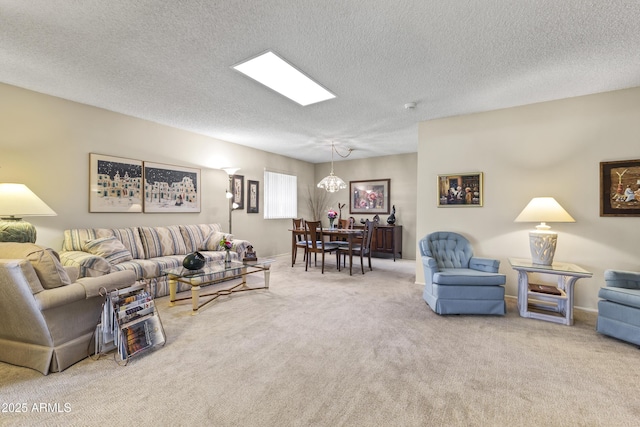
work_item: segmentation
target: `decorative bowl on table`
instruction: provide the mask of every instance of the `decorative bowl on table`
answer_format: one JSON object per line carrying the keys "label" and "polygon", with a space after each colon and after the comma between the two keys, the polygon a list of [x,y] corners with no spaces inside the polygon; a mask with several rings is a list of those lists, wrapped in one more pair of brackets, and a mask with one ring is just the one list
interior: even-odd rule
{"label": "decorative bowl on table", "polygon": [[205,263],[205,257],[200,253],[196,251],[196,252],[191,253],[186,256],[183,261],[183,267],[189,270],[198,270],[204,267]]}

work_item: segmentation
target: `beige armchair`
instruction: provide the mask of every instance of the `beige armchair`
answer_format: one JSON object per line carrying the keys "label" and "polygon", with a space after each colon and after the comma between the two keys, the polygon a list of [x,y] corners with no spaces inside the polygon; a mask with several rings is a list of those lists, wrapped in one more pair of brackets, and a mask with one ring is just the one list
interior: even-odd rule
{"label": "beige armchair", "polygon": [[130,286],[137,280],[133,271],[114,272],[104,276],[77,279],[77,270],[63,268],[55,251],[30,243],[0,243],[0,361],[37,370],[46,375],[50,372],[58,372],[87,357],[92,347],[92,337],[100,318],[103,299],[100,295],[100,289],[112,290]]}

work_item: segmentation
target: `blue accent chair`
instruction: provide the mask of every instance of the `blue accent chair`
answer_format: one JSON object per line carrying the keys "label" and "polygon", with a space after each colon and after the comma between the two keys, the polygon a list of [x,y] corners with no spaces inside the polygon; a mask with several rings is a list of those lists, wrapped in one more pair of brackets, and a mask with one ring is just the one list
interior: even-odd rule
{"label": "blue accent chair", "polygon": [[470,243],[466,238],[459,234],[451,232],[434,232],[421,239],[419,245],[424,270],[425,282],[423,297],[432,310],[439,314],[479,314],[502,315],[506,314],[505,287],[506,276],[498,273],[500,261],[491,259],[474,257]]}
{"label": "blue accent chair", "polygon": [[598,295],[600,299],[598,303],[598,314],[596,328],[597,332],[640,346],[640,273],[635,272],[612,270],[606,270],[604,274],[606,287],[601,288]]}

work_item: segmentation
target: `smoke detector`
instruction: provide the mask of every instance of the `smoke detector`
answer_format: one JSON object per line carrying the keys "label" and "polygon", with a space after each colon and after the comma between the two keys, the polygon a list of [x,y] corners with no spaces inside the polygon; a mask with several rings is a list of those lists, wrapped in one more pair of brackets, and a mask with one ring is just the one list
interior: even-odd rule
{"label": "smoke detector", "polygon": [[404,108],[408,110],[412,110],[416,108],[416,103],[414,102],[409,102],[411,103],[406,103],[404,106]]}

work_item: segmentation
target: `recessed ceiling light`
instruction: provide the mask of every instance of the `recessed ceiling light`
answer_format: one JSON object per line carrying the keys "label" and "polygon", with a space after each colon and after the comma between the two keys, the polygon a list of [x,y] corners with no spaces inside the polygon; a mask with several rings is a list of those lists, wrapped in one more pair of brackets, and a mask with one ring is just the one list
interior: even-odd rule
{"label": "recessed ceiling light", "polygon": [[260,55],[235,65],[231,67],[303,106],[305,106],[330,99],[335,98],[335,95],[311,79],[272,51],[268,51]]}

